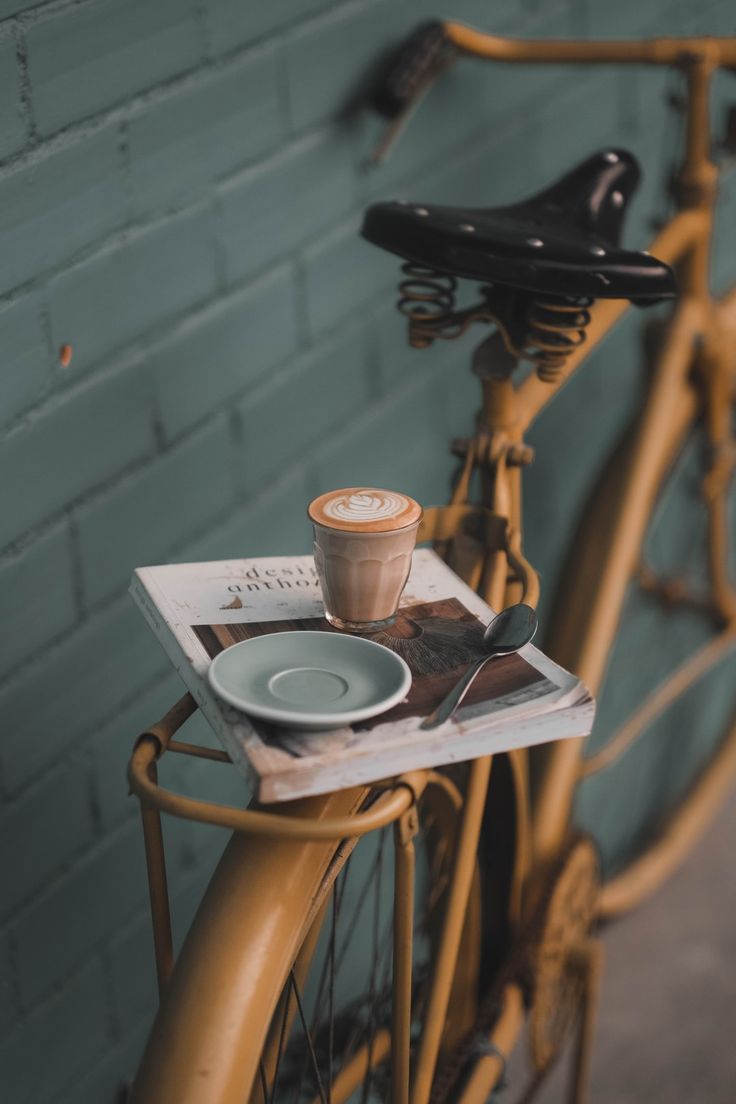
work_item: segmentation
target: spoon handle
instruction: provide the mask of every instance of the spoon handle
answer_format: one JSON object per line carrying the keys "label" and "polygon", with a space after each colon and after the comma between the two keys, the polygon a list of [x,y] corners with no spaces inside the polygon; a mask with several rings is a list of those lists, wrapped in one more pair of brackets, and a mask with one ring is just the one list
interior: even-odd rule
{"label": "spoon handle", "polygon": [[448,720],[462,701],[475,678],[485,664],[493,657],[493,653],[489,653],[472,663],[454,686],[431,714],[427,716],[419,727],[424,730],[435,728]]}

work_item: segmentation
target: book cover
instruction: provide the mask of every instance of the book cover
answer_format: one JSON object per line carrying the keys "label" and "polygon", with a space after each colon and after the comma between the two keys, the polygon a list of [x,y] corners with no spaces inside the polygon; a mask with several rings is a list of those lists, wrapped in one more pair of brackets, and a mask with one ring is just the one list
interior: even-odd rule
{"label": "book cover", "polygon": [[412,670],[413,682],[407,698],[387,712],[351,727],[323,732],[303,732],[253,720],[216,698],[205,677],[210,662],[223,648],[258,635],[300,629],[336,631],[324,618],[320,589],[311,556],[281,557],[137,568],[130,592],[222,743],[260,801],[281,801],[380,780],[409,770],[425,768],[552,740],[587,735],[592,725],[594,705],[583,684],[530,644],[513,656],[493,658],[480,673],[453,720],[435,731],[420,730],[421,720],[435,708],[469,663],[482,654],[482,632],[494,612],[431,551],[418,549],[395,626],[371,637],[400,654]]}

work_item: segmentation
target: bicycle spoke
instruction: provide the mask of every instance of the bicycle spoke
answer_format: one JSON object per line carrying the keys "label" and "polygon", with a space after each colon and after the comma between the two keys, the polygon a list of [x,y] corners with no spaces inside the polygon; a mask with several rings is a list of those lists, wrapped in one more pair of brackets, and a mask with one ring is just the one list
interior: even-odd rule
{"label": "bicycle spoke", "polygon": [[336,897],[333,892],[332,906],[329,963],[330,963],[328,1025],[328,1104],[332,1104],[333,1062],[334,1040],[335,975],[335,950],[336,940],[337,906]]}
{"label": "bicycle spoke", "polygon": [[328,1104],[319,1070],[319,1066],[311,1035],[307,1026],[303,1005],[299,989],[293,970],[290,973],[291,985],[296,997],[297,1005],[311,1060],[317,1088],[321,1104]]}
{"label": "bicycle spoke", "polygon": [[[319,1015],[331,956],[334,956],[334,931],[331,937],[330,956],[326,957],[321,969],[314,1009],[308,1031],[314,1036],[317,1030]],[[339,918],[348,880],[352,856],[350,856],[341,875],[337,879],[332,891],[333,915],[335,927]],[[298,1104],[301,1094],[308,1066],[308,1055],[306,1055],[296,1087],[296,1091],[291,1104]]]}
{"label": "bicycle spoke", "polygon": [[263,1104],[271,1104],[271,1099],[268,1088],[265,1068],[262,1057],[259,1062],[259,1075],[263,1097]]}
{"label": "bicycle spoke", "polygon": [[373,941],[370,970],[368,1066],[367,1076],[364,1082],[361,1098],[361,1104],[367,1104],[373,1075],[373,1050],[376,1029],[375,1014],[376,977],[380,952],[379,938],[380,932],[380,916],[381,890],[385,834],[382,830],[379,842],[378,863],[376,878],[376,892],[374,900],[373,921]]}
{"label": "bicycle spoke", "polygon": [[289,1008],[291,999],[291,995],[295,982],[294,970],[291,970],[285,991],[284,1000],[284,1009],[279,1038],[273,1084],[273,1089],[271,1101],[275,1101],[277,1097],[278,1082],[287,1031],[287,1027],[289,1020]]}
{"label": "bicycle spoke", "polygon": [[[261,1074],[265,1104],[346,1104],[354,1098],[362,1104],[372,1104],[391,1097],[392,994],[394,989],[396,863],[394,849],[386,846],[386,828],[376,835],[360,869],[348,862],[336,879],[321,914],[322,935],[311,966],[311,977],[301,968],[292,970],[272,1031],[278,1044],[277,1075],[273,1074],[274,1057]],[[446,893],[448,851],[435,818],[433,830],[427,818],[414,836],[414,846],[422,856],[420,907],[403,917],[403,934],[415,943],[409,962],[404,962],[404,1027],[402,1044],[405,1068],[416,1017],[426,1004],[427,975],[424,967],[431,943],[427,927]],[[270,1081],[271,1093],[265,1096]]]}
{"label": "bicycle spoke", "polygon": [[338,956],[336,970],[339,970],[343,962],[353,934],[361,915],[364,906],[377,872],[381,860],[383,844],[386,829],[381,829],[379,836],[379,841],[377,854],[374,860],[355,906],[348,929],[344,937],[340,952]]}

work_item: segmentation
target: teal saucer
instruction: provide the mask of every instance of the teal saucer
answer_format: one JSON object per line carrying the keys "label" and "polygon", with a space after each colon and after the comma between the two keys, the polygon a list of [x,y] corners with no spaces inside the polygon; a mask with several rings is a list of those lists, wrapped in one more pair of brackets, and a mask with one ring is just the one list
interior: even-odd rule
{"label": "teal saucer", "polygon": [[241,642],[226,649],[213,660],[208,672],[210,685],[222,699],[246,713],[288,727],[315,730],[343,727],[386,711],[405,697],[411,685],[411,673],[405,661],[386,647],[361,637],[318,631],[292,631],[265,635]]}

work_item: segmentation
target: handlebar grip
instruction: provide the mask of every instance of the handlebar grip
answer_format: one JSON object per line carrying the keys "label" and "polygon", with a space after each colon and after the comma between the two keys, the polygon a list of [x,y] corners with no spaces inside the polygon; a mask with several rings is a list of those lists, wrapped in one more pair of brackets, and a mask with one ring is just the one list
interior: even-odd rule
{"label": "handlebar grip", "polygon": [[379,85],[372,98],[373,105],[379,113],[390,119],[395,118],[408,108],[431,80],[453,57],[455,49],[446,33],[442,21],[435,20],[422,23],[408,36],[390,58]]}

